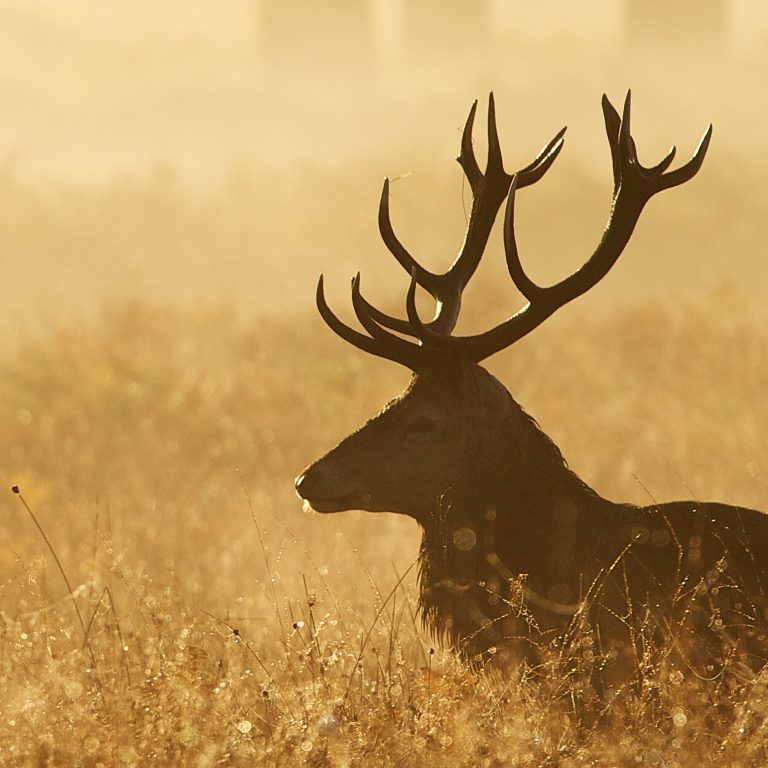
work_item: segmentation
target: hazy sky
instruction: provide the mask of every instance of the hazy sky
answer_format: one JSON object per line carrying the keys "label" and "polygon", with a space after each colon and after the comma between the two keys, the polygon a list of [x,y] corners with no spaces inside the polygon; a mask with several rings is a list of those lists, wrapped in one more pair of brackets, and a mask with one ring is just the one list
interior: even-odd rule
{"label": "hazy sky", "polygon": [[[610,206],[611,172],[599,97],[605,91],[619,107],[628,87],[633,88],[633,128],[642,161],[654,163],[676,142],[681,162],[689,157],[710,121],[716,130],[701,177],[650,207],[607,288],[581,304],[630,295],[642,302],[663,291],[674,296],[728,283],[755,293],[764,305],[764,222],[768,213],[768,134],[765,129],[768,74],[768,5],[762,0],[548,0],[292,0],[0,0],[0,305],[0,328],[38,316],[97,311],[106,302],[141,297],[160,303],[209,301],[244,307],[248,315],[266,309],[311,308],[317,274],[327,272],[329,296],[348,310],[348,276],[360,269],[385,302],[401,298],[403,275],[382,247],[376,225],[376,207],[382,177],[409,177],[393,186],[393,217],[398,234],[428,266],[446,268],[462,240],[469,197],[455,158],[461,128],[472,100],[495,90],[505,164],[519,169],[564,125],[568,125],[565,150],[547,179],[521,197],[518,234],[533,276],[547,283],[577,268],[598,241]],[[503,277],[503,260],[489,256],[486,262]],[[479,126],[474,135],[482,158],[485,131]],[[488,248],[498,253],[501,238],[493,236]]]}
{"label": "hazy sky", "polygon": [[499,93],[500,111],[522,142],[540,144],[560,123],[578,127],[568,139],[587,151],[604,151],[598,100],[604,89],[619,99],[628,85],[634,88],[638,102],[637,118],[653,152],[672,136],[694,139],[710,119],[716,123],[720,144],[765,153],[763,98],[768,67],[768,6],[758,0],[707,1],[601,0],[592,3],[429,0],[299,0],[180,0],[117,2],[113,0],[0,0],[0,157],[9,158],[29,174],[89,180],[166,161],[195,177],[218,176],[240,160],[272,165],[308,161],[327,166],[356,153],[384,152],[405,142],[423,140],[436,148],[436,161],[455,146],[455,135],[444,126],[458,127],[471,99],[493,88]]}

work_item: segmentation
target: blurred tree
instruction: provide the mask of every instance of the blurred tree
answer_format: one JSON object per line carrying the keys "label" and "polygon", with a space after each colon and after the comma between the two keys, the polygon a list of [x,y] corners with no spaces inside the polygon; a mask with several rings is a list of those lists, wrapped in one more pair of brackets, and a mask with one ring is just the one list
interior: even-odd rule
{"label": "blurred tree", "polygon": [[706,51],[713,53],[723,50],[727,37],[729,4],[728,0],[708,0],[704,2],[692,0],[627,0],[624,21],[624,39],[634,47],[653,50],[663,56],[673,56],[691,51]]}
{"label": "blurred tree", "polygon": [[262,0],[259,12],[261,46],[264,53],[266,66],[276,75],[285,79],[288,86],[297,75],[301,78],[309,76],[313,79],[333,78],[346,72],[353,66],[357,71],[371,63],[370,51],[373,40],[372,13],[368,3],[343,0],[324,0],[320,3],[313,0]]}

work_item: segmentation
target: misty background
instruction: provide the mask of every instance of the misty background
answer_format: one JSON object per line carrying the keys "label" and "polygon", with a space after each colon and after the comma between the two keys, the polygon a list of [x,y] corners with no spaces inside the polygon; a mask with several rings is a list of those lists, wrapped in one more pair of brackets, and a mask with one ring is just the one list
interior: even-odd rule
{"label": "misty background", "polygon": [[[293,489],[293,478],[406,386],[408,371],[347,345],[325,327],[313,304],[320,272],[333,310],[354,324],[348,279],[360,269],[364,294],[383,309],[403,315],[408,278],[378,237],[377,210],[383,178],[390,176],[393,229],[418,260],[442,272],[453,259],[464,235],[472,195],[455,158],[468,108],[479,99],[474,146],[484,161],[487,93],[495,92],[501,145],[507,171],[523,168],[564,124],[567,145],[546,177],[516,197],[516,226],[521,259],[532,278],[547,285],[581,266],[599,241],[610,209],[613,176],[599,99],[605,91],[619,109],[629,86],[633,93],[633,131],[641,161],[653,166],[675,142],[684,164],[712,121],[715,136],[697,178],[650,201],[622,258],[601,283],[487,365],[562,449],[572,468],[604,496],[640,504],[677,498],[713,499],[764,509],[768,483],[768,326],[765,235],[768,218],[768,144],[764,124],[768,58],[768,8],[755,0],[547,2],[377,0],[308,2],[92,0],[0,0],[0,479],[0,572],[11,574],[0,599],[0,613],[23,614],[31,597],[28,564],[47,560],[40,536],[9,487],[19,485],[77,585],[111,586],[119,606],[133,605],[134,583],[148,579],[180,603],[221,615],[255,617],[251,637],[267,641],[280,627],[266,622],[274,583],[265,571],[261,535],[275,567],[280,595],[305,595],[304,574],[316,573],[354,605],[371,606],[370,573],[381,586],[406,571],[418,551],[419,527],[400,515],[305,515]],[[506,271],[498,226],[462,304],[459,333],[487,329],[523,304]],[[49,566],[38,605],[46,605],[65,589]]]}
{"label": "misty background", "polygon": [[[322,270],[336,306],[348,306],[348,277],[360,268],[371,297],[394,310],[401,306],[406,279],[378,239],[376,211],[382,178],[393,177],[392,213],[395,229],[416,256],[435,268],[450,264],[460,244],[471,199],[455,157],[463,123],[472,100],[479,97],[483,118],[488,90],[496,92],[502,147],[508,171],[525,165],[562,125],[569,125],[564,153],[544,180],[519,196],[517,225],[523,258],[534,279],[554,281],[583,262],[599,239],[610,205],[611,174],[600,106],[603,91],[619,106],[628,87],[633,89],[633,128],[642,161],[654,164],[674,142],[684,163],[710,121],[716,127],[709,155],[698,179],[651,202],[628,250],[609,278],[581,302],[595,311],[616,300],[646,302],[676,298],[701,289],[761,298],[765,292],[764,222],[768,211],[768,141],[765,129],[765,86],[768,74],[768,7],[756,0],[546,2],[383,0],[150,2],[3,0],[0,5],[0,294],[5,336],[94,313],[107,303],[137,298],[165,304],[231,306],[245,315],[312,311],[314,284]],[[472,290],[501,292],[481,318],[483,325],[513,312],[519,299],[503,280],[503,260],[489,255]],[[476,121],[475,144],[483,157],[483,119]],[[488,252],[500,250],[497,232]]]}

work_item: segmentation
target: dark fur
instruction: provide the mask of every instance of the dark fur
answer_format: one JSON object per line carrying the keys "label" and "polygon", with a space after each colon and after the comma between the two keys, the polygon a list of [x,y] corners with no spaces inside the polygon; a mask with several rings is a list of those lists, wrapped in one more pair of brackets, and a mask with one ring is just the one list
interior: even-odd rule
{"label": "dark fur", "polygon": [[574,632],[584,618],[603,654],[629,653],[630,666],[647,640],[675,637],[686,662],[711,673],[730,654],[756,668],[764,663],[768,574],[768,516],[754,510],[720,504],[685,501],[639,507],[611,502],[598,495],[569,469],[558,448],[509,395],[505,418],[499,419],[498,405],[489,413],[482,405],[484,386],[474,386],[479,399],[468,435],[466,486],[451,488],[437,506],[433,518],[425,522],[420,554],[420,606],[426,626],[476,664],[492,655],[504,658],[511,648],[536,662],[531,650]]}

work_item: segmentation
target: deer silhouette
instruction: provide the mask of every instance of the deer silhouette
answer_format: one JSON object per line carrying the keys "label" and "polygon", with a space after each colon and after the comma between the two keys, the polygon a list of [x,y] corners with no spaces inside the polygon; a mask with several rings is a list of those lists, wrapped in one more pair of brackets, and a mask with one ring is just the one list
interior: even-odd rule
{"label": "deer silhouette", "polygon": [[[601,241],[589,259],[573,274],[549,288],[537,285],[523,270],[515,240],[514,210],[516,191],[541,179],[563,147],[563,128],[528,166],[511,175],[503,169],[492,93],[488,110],[488,154],[485,172],[481,171],[471,143],[477,103],[473,104],[464,128],[458,160],[472,189],[473,202],[465,239],[457,257],[445,274],[432,273],[416,262],[394,234],[389,215],[389,183],[385,180],[379,208],[379,227],[386,246],[410,275],[404,319],[385,314],[362,298],[359,273],[352,282],[352,303],[364,333],[341,322],[326,305],[321,275],[316,298],[321,317],[342,339],[367,352],[402,364],[414,373],[407,391],[296,478],[296,490],[305,503],[321,514],[353,509],[402,513],[415,519],[421,527],[419,612],[427,628],[473,663],[522,655],[527,659],[549,639],[562,640],[578,624],[587,624],[605,658],[637,659],[640,643],[671,638],[677,650],[710,666],[737,655],[753,669],[763,664],[766,617],[768,516],[754,510],[710,502],[682,501],[641,507],[605,500],[570,470],[557,447],[480,362],[528,334],[560,307],[593,287],[615,263],[630,238],[642,209],[654,194],[689,181],[700,169],[711,139],[710,125],[689,163],[669,172],[676,148],[654,167],[641,166],[630,130],[630,96],[628,92],[621,117],[604,95],[602,105],[612,160],[614,187],[611,211]],[[499,209],[506,199],[503,233],[508,274],[528,303],[504,322],[479,335],[453,336],[463,291],[477,267]],[[415,305],[417,285],[429,292],[437,304],[433,320],[422,321]]]}

